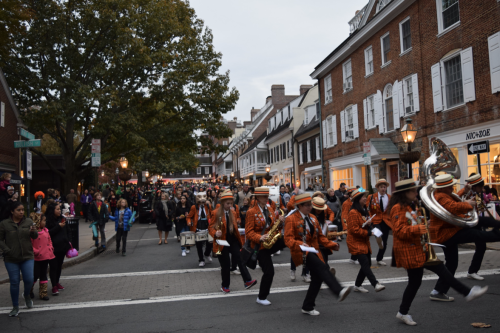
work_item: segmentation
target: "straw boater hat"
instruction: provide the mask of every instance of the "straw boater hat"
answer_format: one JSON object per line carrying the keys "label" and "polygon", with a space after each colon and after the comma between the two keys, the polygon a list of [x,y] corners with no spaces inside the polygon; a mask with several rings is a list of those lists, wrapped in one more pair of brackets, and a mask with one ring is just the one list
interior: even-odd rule
{"label": "straw boater hat", "polygon": [[325,204],[325,200],[321,199],[323,198],[316,197],[312,199],[312,205],[314,209],[319,210],[326,210],[327,208],[327,206]]}
{"label": "straw boater hat", "polygon": [[269,188],[267,187],[256,187],[255,190],[254,195],[257,196],[269,196]]}
{"label": "straw boater hat", "polygon": [[379,179],[376,184],[375,187],[379,188],[377,187],[384,184],[388,187],[390,185],[389,182],[385,181],[387,180],[385,179],[381,178],[383,179]]}
{"label": "straw boater hat", "polygon": [[297,206],[304,203],[309,202],[311,201],[311,197],[309,193],[304,193],[295,196],[295,205]]}
{"label": "straw boater hat", "polygon": [[314,192],[312,196],[313,198],[318,195],[319,195],[323,198],[324,198],[324,194],[320,191],[315,191],[317,192]]}
{"label": "straw boater hat", "polygon": [[407,179],[395,183],[395,191],[393,191],[393,193],[405,191],[407,190],[421,187],[420,185],[416,184],[416,182],[412,179]]}
{"label": "straw boater hat", "polygon": [[435,184],[433,184],[433,188],[440,189],[438,188],[443,188],[455,185],[457,182],[458,181],[451,176],[452,175],[446,174],[444,175],[440,175],[435,178]]}
{"label": "straw boater hat", "polygon": [[356,190],[355,189],[351,195],[351,200],[353,200],[357,197],[361,196],[366,195],[369,193],[365,191],[359,191],[361,190],[357,189]]}
{"label": "straw boater hat", "polygon": [[348,187],[347,190],[348,193],[350,193],[356,190],[358,188],[354,186],[351,187]]}
{"label": "straw boater hat", "polygon": [[484,186],[484,180],[480,174],[475,174],[477,175],[470,176],[470,177],[466,179],[467,183],[472,186],[478,185],[482,182]]}
{"label": "straw boater hat", "polygon": [[231,191],[224,191],[221,195],[220,201],[231,199],[232,200],[234,199],[233,195]]}

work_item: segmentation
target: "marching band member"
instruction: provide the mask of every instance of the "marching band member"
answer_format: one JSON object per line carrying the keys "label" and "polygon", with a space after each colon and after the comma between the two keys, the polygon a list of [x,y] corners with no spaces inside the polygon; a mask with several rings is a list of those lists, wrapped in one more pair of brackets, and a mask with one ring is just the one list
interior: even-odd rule
{"label": "marching band member", "polygon": [[[251,247],[255,248],[257,244],[260,244],[268,239],[268,232],[276,220],[274,213],[270,207],[268,207],[269,189],[268,187],[257,187],[254,194],[257,203],[247,211],[245,230],[246,236],[251,242]],[[263,273],[258,297],[256,303],[263,305],[269,305],[272,303],[267,300],[274,276],[274,268],[271,255],[272,253],[271,249],[265,249],[261,244],[257,257],[259,265],[262,269]],[[280,216],[279,218],[282,222],[285,217]]]}
{"label": "marching band member", "polygon": [[[389,210],[393,227],[394,247],[393,246],[396,266],[406,268],[408,276],[408,284],[404,292],[402,302],[396,317],[401,320],[406,324],[412,326],[417,324],[408,313],[413,300],[417,293],[422,281],[423,273],[425,268],[433,272],[439,276],[439,279],[445,281],[450,285],[458,292],[465,296],[467,302],[481,296],[489,288],[476,286],[469,288],[453,277],[453,274],[449,272],[442,262],[426,265],[427,259],[427,255],[430,251],[429,244],[421,245],[421,236],[427,234],[428,231],[425,224],[418,223],[420,219],[415,211],[411,208],[411,204],[417,200],[417,189],[418,187],[412,179],[408,179],[395,183],[396,188],[390,201],[388,209]],[[469,204],[464,203],[464,206]]]}
{"label": "marching band member", "polygon": [[[342,205],[341,212],[341,218],[343,226],[343,230],[348,230],[347,226],[347,222],[350,209],[351,209],[352,203],[351,196],[356,187],[348,187],[346,194],[350,197],[346,199]],[[351,259],[350,259],[349,263],[354,264],[359,264],[359,261],[355,259],[355,255],[351,255]]]}
{"label": "marching band member", "polygon": [[379,179],[375,186],[377,190],[377,193],[368,196],[367,201],[367,206],[370,217],[374,216],[371,223],[382,232],[381,238],[377,238],[377,242],[379,243],[379,250],[376,257],[377,264],[381,266],[386,266],[386,262],[382,261],[387,247],[387,242],[390,231],[392,228],[388,207],[390,196],[387,192],[387,188],[389,187],[389,183],[384,179]]}
{"label": "marching band member", "polygon": [[479,222],[476,228],[486,228],[490,227],[495,228],[500,228],[500,222],[494,218],[487,212],[487,208],[485,204],[483,199],[484,185],[485,185],[484,180],[482,176],[478,174],[472,173],[469,178],[466,179],[467,185],[458,192],[458,196],[462,197],[466,196],[466,200],[472,197],[478,196],[481,203],[480,207],[478,207]]}
{"label": "marching band member", "polygon": [[[285,227],[285,243],[290,250],[293,261],[297,266],[304,265],[310,269],[311,273],[311,282],[302,307],[302,313],[315,316],[320,314],[315,308],[315,300],[323,282],[325,282],[333,293],[338,296],[339,301],[343,301],[348,295],[353,287],[347,287],[343,288],[331,273],[323,258],[319,248],[320,244],[328,249],[338,251],[339,245],[332,241],[328,240],[321,230],[321,227],[315,216],[310,213],[313,207],[310,195],[307,193],[295,196],[296,210],[286,218]],[[312,247],[319,253],[303,252],[300,246]],[[322,201],[324,207],[324,200],[317,198]]]}
{"label": "marching band member", "polygon": [[386,287],[380,284],[375,277],[370,267],[371,265],[371,247],[369,237],[372,233],[370,225],[371,225],[371,221],[367,221],[368,214],[365,207],[367,198],[367,192],[360,192],[357,188],[351,195],[352,205],[348,215],[348,224],[347,243],[350,254],[355,256],[361,266],[357,277],[355,281],[354,291],[368,293],[368,290],[361,286],[366,276],[377,292],[384,290]]}
{"label": "marching band member", "polygon": [[[208,219],[212,211],[210,207],[209,203],[206,202],[206,192],[199,192],[196,197],[196,204],[192,206],[190,211],[186,218],[188,226],[190,227],[191,231],[195,232],[204,231],[208,230],[209,223]],[[210,263],[212,263],[212,259],[211,255],[212,249],[213,244],[206,241],[197,241],[196,244],[199,260],[199,266],[204,268],[205,264],[205,259]],[[203,245],[206,244],[205,253],[203,253]],[[203,254],[205,257],[204,259]]]}
{"label": "marching band member", "polygon": [[[332,221],[327,219],[328,213],[328,207],[325,202],[326,201],[318,196],[316,197],[313,196],[312,201],[312,213],[316,218],[319,223],[322,232],[324,236],[327,236],[328,230],[328,226]],[[328,255],[332,254],[331,250],[326,248],[320,244],[320,251],[324,260],[325,264],[330,268],[328,261]]]}
{"label": "marching band member", "polygon": [[[245,288],[248,289],[255,285],[257,281],[252,279],[246,266],[242,264],[240,257],[240,250],[243,244],[238,229],[237,220],[237,216],[233,206],[234,204],[234,199],[231,191],[226,191],[222,193],[220,204],[217,210],[212,212],[209,229],[209,233],[214,239],[213,247],[215,251],[222,252],[217,257],[221,266],[221,275],[222,279],[221,290],[224,293],[229,293],[231,261],[229,255],[236,261],[242,276]],[[230,246],[223,246],[216,243],[216,240],[224,240],[228,242]]]}
{"label": "marching band member", "polygon": [[[497,230],[488,232],[474,228],[463,228],[446,222],[431,213],[430,226],[430,234],[433,242],[444,245],[443,251],[445,255],[446,263],[446,267],[453,276],[458,266],[458,244],[474,242],[479,245],[482,242],[495,242],[500,241],[500,236]],[[472,199],[464,201],[456,201],[452,194],[454,189],[453,186],[458,182],[450,174],[436,176],[433,186],[436,190],[434,197],[437,202],[446,210],[454,215],[461,216],[473,209],[476,204],[476,200]],[[445,301],[449,302],[454,300],[454,298],[446,295],[450,286],[448,282],[440,278],[430,296],[430,299],[436,301]],[[476,251],[469,268],[468,273],[470,275],[479,271],[482,261],[482,255],[475,255],[482,251]]]}
{"label": "marching band member", "polygon": [[[335,215],[331,209],[327,206],[326,207],[325,212],[325,216],[326,220],[332,222],[334,221]],[[319,191],[316,191],[312,196],[313,200],[315,197],[319,197],[325,201],[325,197],[323,193]],[[324,234],[326,235],[325,232]]]}
{"label": "marching band member", "polygon": [[[239,270],[237,269],[238,265],[237,259],[235,256],[231,255],[231,268],[230,273],[232,274],[239,275],[241,274]],[[239,228],[241,223],[240,211],[239,206],[234,203],[234,201],[233,200],[233,205],[229,208],[236,214],[237,218],[236,220],[237,224],[237,228]],[[214,211],[213,212],[217,211],[220,207],[220,203],[218,203]],[[233,194],[233,198],[234,200],[234,196]],[[220,194],[223,195],[223,193]]]}

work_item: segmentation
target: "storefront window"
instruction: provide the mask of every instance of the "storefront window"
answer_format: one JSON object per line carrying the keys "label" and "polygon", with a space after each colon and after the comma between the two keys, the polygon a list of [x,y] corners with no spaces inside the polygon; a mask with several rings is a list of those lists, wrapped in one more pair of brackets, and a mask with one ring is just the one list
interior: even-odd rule
{"label": "storefront window", "polygon": [[414,181],[419,181],[419,161],[418,161],[412,164],[412,173]]}
{"label": "storefront window", "polygon": [[339,188],[341,183],[345,183],[348,187],[353,185],[353,170],[352,168],[348,168],[346,169],[333,171],[332,177],[333,181],[333,186],[334,190]]}
{"label": "storefront window", "polygon": [[361,167],[362,175],[362,180],[361,185],[363,189],[367,190],[368,189],[368,185],[367,170],[366,172],[367,168],[368,167],[365,166]]}
{"label": "storefront window", "polygon": [[[500,144],[491,144],[490,147],[490,153],[486,153],[480,154],[481,170],[481,174],[485,181],[485,185],[489,185],[491,188],[495,188],[498,192],[500,189]],[[472,173],[477,173],[477,155],[468,155],[467,161],[468,163],[468,176]]]}

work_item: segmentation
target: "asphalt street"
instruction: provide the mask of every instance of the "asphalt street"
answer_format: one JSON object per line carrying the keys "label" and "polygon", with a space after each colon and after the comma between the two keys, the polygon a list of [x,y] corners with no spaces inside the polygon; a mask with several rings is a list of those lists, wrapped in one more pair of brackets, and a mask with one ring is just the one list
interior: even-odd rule
{"label": "asphalt street", "polygon": [[[484,322],[492,325],[488,332],[500,332],[500,319],[497,315],[500,290],[500,251],[487,251],[480,274],[485,276],[484,282],[464,279],[473,251],[462,248],[457,276],[467,285],[489,285],[488,294],[469,304],[453,290],[448,293],[457,299],[453,303],[431,302],[428,296],[434,285],[436,276],[429,272],[424,276],[424,280],[410,311],[418,325],[414,327],[407,326],[395,318],[407,282],[405,270],[390,267],[390,250],[385,255],[386,266],[378,266],[372,261],[374,274],[387,289],[377,294],[370,285],[364,286],[371,292],[367,294],[352,293],[342,304],[326,289],[322,289],[316,302],[316,309],[321,312],[321,316],[313,317],[301,314],[300,310],[308,285],[300,279],[300,267],[295,282],[290,281],[290,255],[287,249],[273,259],[275,266],[275,276],[270,296],[271,306],[265,308],[255,303],[259,285],[245,291],[240,276],[231,275],[231,294],[223,295],[220,291],[220,272],[217,259],[203,268],[199,268],[195,249],[186,257],[182,257],[179,245],[171,232],[168,245],[159,245],[155,225],[135,225],[129,234],[127,258],[115,253],[113,244],[109,244],[109,249],[92,260],[64,269],[61,282],[66,289],[46,302],[34,298],[35,307],[28,311],[21,300],[21,312],[18,318],[10,318],[6,315],[11,308],[8,283],[0,285],[0,332],[175,332],[180,331],[221,332],[270,332],[274,331],[299,332],[402,332],[439,332],[446,331],[467,332],[478,331],[469,324],[476,322]],[[330,265],[336,268],[339,281],[345,285],[352,285],[360,266],[348,263],[349,255],[344,240],[340,250],[330,257]],[[260,268],[250,272],[259,281],[262,274]],[[376,250],[377,246],[374,241],[371,249]]]}

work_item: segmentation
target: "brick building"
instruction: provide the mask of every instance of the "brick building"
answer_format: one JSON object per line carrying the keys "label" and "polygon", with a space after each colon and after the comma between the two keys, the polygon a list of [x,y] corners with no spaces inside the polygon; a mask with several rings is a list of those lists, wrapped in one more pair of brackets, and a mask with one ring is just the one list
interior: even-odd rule
{"label": "brick building", "polygon": [[[391,184],[390,193],[394,188],[394,182],[408,176],[407,166],[399,161],[398,153],[406,149],[399,131],[406,118],[411,118],[419,131],[411,149],[421,151],[421,160],[412,166],[415,180],[419,177],[419,167],[429,155],[429,139],[439,136],[452,150],[461,165],[462,177],[476,171],[476,158],[465,151],[468,142],[490,139],[491,152],[481,157],[481,171],[491,186],[500,187],[500,132],[499,114],[500,68],[500,2],[496,0],[471,1],[457,0],[371,0],[350,21],[351,35],[316,67],[311,77],[318,80],[320,91],[322,126],[324,133],[324,166],[327,170],[326,185],[337,188],[340,182],[367,188],[381,178],[386,178]],[[369,142],[371,149],[371,165],[365,167],[362,158],[364,142]]]}
{"label": "brick building", "polygon": [[14,147],[13,141],[20,140],[18,133],[18,128],[25,126],[20,118],[18,109],[15,104],[9,87],[1,69],[0,70],[0,154],[0,174],[7,172],[12,174],[11,184],[18,185],[22,184],[20,159],[20,149]]}

